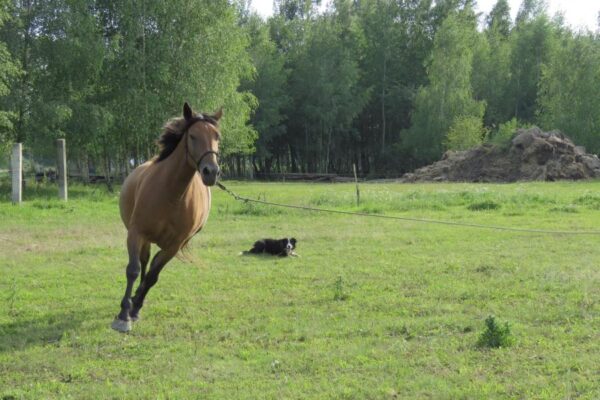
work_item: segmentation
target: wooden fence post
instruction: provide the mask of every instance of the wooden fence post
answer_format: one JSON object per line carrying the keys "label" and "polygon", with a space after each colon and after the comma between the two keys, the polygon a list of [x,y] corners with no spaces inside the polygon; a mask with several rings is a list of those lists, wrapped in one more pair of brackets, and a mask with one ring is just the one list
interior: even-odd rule
{"label": "wooden fence post", "polygon": [[57,155],[58,167],[57,171],[58,175],[59,199],[67,201],[68,197],[67,182],[67,169],[66,150],[66,146],[65,139],[57,139]]}
{"label": "wooden fence post", "polygon": [[22,200],[22,188],[23,190],[22,181],[22,143],[17,143],[13,145],[11,162],[12,178],[12,202],[15,204],[21,204]]}
{"label": "wooden fence post", "polygon": [[353,164],[353,170],[356,187],[356,199],[357,207],[360,206],[360,193],[357,176],[356,165],[357,164]]}

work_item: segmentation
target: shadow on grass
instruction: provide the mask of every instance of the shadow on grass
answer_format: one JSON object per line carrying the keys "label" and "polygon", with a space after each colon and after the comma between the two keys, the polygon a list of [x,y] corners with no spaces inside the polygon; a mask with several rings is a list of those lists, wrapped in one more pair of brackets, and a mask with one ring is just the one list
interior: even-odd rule
{"label": "shadow on grass", "polygon": [[89,313],[81,311],[82,312],[60,313],[40,316],[39,318],[24,320],[0,324],[0,352],[7,352],[21,350],[31,346],[52,344],[60,342],[66,332],[79,328]]}

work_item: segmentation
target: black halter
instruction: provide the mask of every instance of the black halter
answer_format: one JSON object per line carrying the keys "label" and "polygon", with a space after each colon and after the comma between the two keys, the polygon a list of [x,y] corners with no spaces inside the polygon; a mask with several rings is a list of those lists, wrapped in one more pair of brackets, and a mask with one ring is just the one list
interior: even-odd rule
{"label": "black halter", "polygon": [[196,163],[193,157],[189,152],[188,143],[188,138],[186,136],[191,126],[198,122],[206,122],[213,125],[216,125],[216,121],[209,117],[205,116],[201,114],[197,114],[196,116],[186,121],[186,124],[183,130],[186,150],[186,160],[188,156],[194,161],[197,170],[199,169],[202,161],[207,155],[214,154],[218,159],[219,153],[212,150],[207,150],[200,158]]}

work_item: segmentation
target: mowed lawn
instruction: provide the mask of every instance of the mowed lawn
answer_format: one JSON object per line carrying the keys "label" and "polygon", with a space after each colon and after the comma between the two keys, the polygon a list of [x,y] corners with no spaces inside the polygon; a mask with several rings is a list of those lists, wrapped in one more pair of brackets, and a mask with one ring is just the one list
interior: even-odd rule
{"label": "mowed lawn", "polygon": [[[10,205],[8,186],[2,187],[0,206],[0,399],[450,399],[600,399],[600,235],[550,235],[496,231],[241,205],[216,188],[208,226],[193,240],[189,255],[168,264],[148,297],[140,319],[128,335],[110,330],[125,288],[125,232],[119,217],[117,194],[107,194],[103,187],[72,187],[68,204],[51,199],[56,188],[29,188],[23,206]],[[292,204],[462,222],[557,230],[600,230],[600,182],[492,184],[361,184],[361,206],[355,206],[354,184],[226,183],[241,195]],[[237,255],[261,237],[297,237],[299,258],[242,257]],[[489,314],[509,324],[515,343],[509,348],[489,349],[476,346]]]}

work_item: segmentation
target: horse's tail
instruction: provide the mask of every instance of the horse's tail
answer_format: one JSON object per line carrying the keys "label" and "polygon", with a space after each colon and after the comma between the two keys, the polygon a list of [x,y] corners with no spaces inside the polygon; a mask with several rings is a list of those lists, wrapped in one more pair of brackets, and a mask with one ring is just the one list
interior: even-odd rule
{"label": "horse's tail", "polygon": [[192,238],[202,230],[203,226],[199,226],[201,227],[190,237],[183,243],[177,255],[177,258],[183,261],[192,261],[190,255],[189,244]]}
{"label": "horse's tail", "polygon": [[190,238],[184,242],[176,256],[179,260],[186,262],[193,262],[192,256],[191,255],[191,251],[189,245],[191,238]]}

